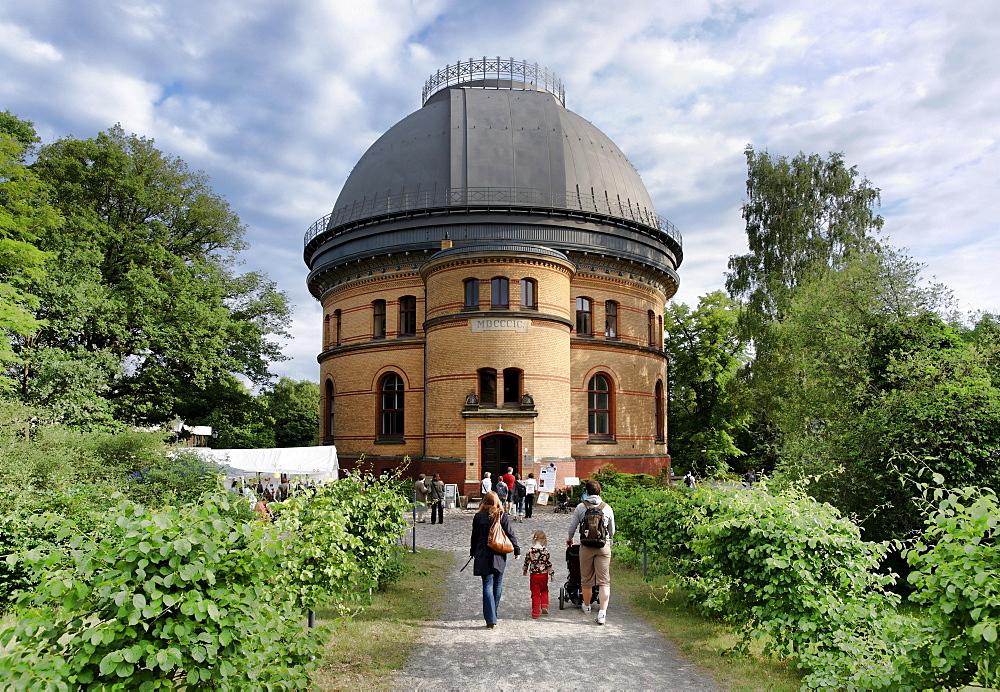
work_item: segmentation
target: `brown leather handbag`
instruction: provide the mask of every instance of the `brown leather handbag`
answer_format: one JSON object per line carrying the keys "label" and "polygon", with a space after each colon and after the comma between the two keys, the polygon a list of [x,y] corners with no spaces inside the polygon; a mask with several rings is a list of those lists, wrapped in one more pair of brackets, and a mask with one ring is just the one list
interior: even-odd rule
{"label": "brown leather handbag", "polygon": [[513,552],[513,545],[503,528],[500,521],[502,512],[497,512],[489,530],[487,544],[490,549],[497,553],[506,554]]}

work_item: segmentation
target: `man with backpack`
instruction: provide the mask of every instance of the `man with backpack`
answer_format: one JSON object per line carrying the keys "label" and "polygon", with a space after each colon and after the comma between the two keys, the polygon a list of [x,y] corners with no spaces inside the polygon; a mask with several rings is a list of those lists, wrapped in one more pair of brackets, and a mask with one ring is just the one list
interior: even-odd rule
{"label": "man with backpack", "polygon": [[576,507],[569,525],[567,545],[573,545],[575,535],[579,530],[580,536],[579,560],[584,613],[591,613],[592,585],[597,584],[600,608],[595,622],[600,625],[605,624],[607,608],[610,596],[610,578],[611,540],[615,532],[614,512],[610,506],[601,499],[601,484],[594,480],[588,480],[585,487],[587,499]]}

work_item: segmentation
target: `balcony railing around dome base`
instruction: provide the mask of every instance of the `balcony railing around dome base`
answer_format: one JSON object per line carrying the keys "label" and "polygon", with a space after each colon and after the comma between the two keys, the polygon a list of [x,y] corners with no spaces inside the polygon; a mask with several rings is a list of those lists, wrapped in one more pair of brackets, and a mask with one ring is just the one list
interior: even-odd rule
{"label": "balcony railing around dome base", "polygon": [[[562,81],[546,68],[521,60],[497,58],[488,58],[484,56],[482,59],[471,58],[467,61],[459,61],[438,71],[425,82],[422,93],[422,104],[426,104],[427,100],[435,93],[452,86],[479,81],[497,82],[493,88],[505,88],[516,89],[515,83],[519,82],[536,86],[554,95],[565,108],[565,91]],[[500,82],[508,82],[509,86],[501,87]]]}
{"label": "balcony railing around dome base", "polygon": [[405,193],[355,202],[321,218],[310,226],[304,237],[305,245],[329,228],[333,228],[362,219],[388,214],[429,209],[454,207],[499,208],[518,207],[586,212],[628,220],[658,230],[669,237],[682,247],[682,235],[670,221],[648,209],[630,202],[571,191],[560,193],[533,189],[506,187],[486,187],[482,188],[456,188],[437,191]]}

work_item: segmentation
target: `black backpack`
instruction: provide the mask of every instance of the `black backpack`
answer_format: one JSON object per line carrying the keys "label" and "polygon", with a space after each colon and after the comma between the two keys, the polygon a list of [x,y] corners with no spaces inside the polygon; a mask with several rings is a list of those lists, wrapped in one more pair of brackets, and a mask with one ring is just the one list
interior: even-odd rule
{"label": "black backpack", "polygon": [[598,506],[589,506],[586,510],[580,524],[581,545],[594,548],[603,548],[608,540],[608,532],[607,519],[603,511],[606,505],[603,501]]}

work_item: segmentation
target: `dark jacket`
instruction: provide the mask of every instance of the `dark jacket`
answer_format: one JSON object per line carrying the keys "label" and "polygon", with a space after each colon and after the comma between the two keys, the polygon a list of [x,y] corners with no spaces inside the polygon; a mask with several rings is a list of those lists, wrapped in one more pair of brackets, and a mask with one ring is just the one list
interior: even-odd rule
{"label": "dark jacket", "polygon": [[[488,512],[478,512],[474,515],[472,530],[470,552],[470,556],[475,556],[473,574],[477,576],[484,576],[493,572],[504,573],[507,555],[494,552],[487,544],[490,527],[492,522]],[[501,526],[513,544],[515,556],[520,556],[519,544],[512,530],[509,518],[507,513],[501,513]]]}

